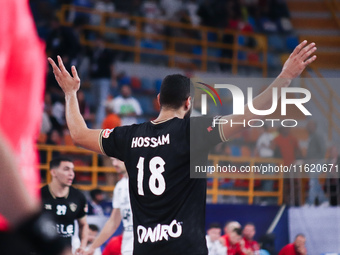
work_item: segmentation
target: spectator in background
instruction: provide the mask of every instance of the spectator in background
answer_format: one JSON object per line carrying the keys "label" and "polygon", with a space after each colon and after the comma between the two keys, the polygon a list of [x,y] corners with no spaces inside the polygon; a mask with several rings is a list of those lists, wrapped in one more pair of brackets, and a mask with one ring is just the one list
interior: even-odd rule
{"label": "spectator in background", "polygon": [[[73,9],[70,13],[68,19],[71,23],[72,22],[77,19],[87,24],[90,20],[90,14],[85,12],[77,12],[77,11]],[[72,6],[78,7],[91,8],[93,7],[93,2],[95,2],[96,1],[88,0],[73,0],[72,2]]]}
{"label": "spectator in background", "polygon": [[[188,12],[190,17],[191,23],[194,26],[199,26],[201,21],[199,16],[197,15],[198,9],[199,8],[198,3],[194,0],[189,0],[185,5],[186,9]],[[172,0],[171,2],[173,2]]]}
{"label": "spectator in background", "polygon": [[241,224],[239,222],[235,221],[230,221],[226,223],[224,229],[225,236],[232,232],[235,228],[241,228]]}
{"label": "spectator in background", "polygon": [[65,66],[70,66],[76,64],[76,59],[79,53],[81,52],[82,48],[79,35],[82,25],[84,24],[82,20],[78,19],[75,19],[72,27],[61,26],[59,19],[56,17],[52,17],[50,22],[51,29],[47,36],[46,41],[46,51],[49,53],[47,54],[55,56],[58,55],[62,56],[65,61]]}
{"label": "spectator in background", "polygon": [[[272,147],[274,150],[274,158],[282,158],[284,167],[294,163],[298,159],[302,157],[302,153],[299,146],[297,138],[293,136],[290,132],[291,129],[287,127],[278,127],[279,135],[273,140]],[[298,194],[295,192],[291,192],[297,185],[293,184],[297,181],[294,179],[287,179],[287,177],[284,181],[284,200],[287,201],[292,200],[297,198],[291,195],[293,194]]]}
{"label": "spectator in background", "polygon": [[221,234],[221,226],[217,223],[212,223],[207,231],[206,240],[207,241],[208,255],[225,255],[227,251],[226,247],[222,244],[220,240]]}
{"label": "spectator in background", "polygon": [[200,4],[197,11],[197,15],[199,16],[201,21],[201,25],[206,26],[217,27],[216,20],[215,4],[213,2],[212,4],[210,0],[205,0],[200,3]]}
{"label": "spectator in background", "polygon": [[329,152],[329,156],[327,162],[327,164],[331,164],[334,166],[333,167],[329,176],[330,178],[326,180],[326,185],[325,190],[329,192],[330,204],[330,205],[335,206],[340,205],[340,182],[339,175],[336,170],[335,166],[339,166],[340,164],[340,159],[337,146],[334,145],[330,147]]}
{"label": "spectator in background", "polygon": [[[326,148],[325,142],[321,135],[316,132],[317,128],[317,123],[311,119],[307,124],[306,128],[309,134],[309,138],[306,156],[306,163],[311,164],[317,164],[324,163]],[[307,201],[307,205],[314,205],[316,199],[318,199],[318,204],[325,206],[329,205],[328,199],[327,199],[319,181],[319,177],[320,173],[310,173],[309,185],[309,189]]]}
{"label": "spectator in background", "polygon": [[273,140],[272,147],[274,150],[274,156],[283,159],[283,165],[288,166],[293,163],[296,159],[301,158],[302,154],[299,146],[297,138],[294,137],[290,132],[290,128],[285,127],[281,127],[277,130],[279,131],[279,135]]}
{"label": "spectator in background", "polygon": [[288,244],[281,249],[278,255],[305,255],[307,254],[307,250],[305,245],[306,239],[304,235],[302,234],[298,234],[296,237],[294,242],[289,244]]}
{"label": "spectator in background", "polygon": [[93,126],[93,122],[95,118],[94,114],[91,111],[90,105],[87,102],[83,90],[79,90],[77,94],[78,101],[79,105],[79,109],[81,113],[84,117],[84,119],[88,127],[90,128]]}
{"label": "spectator in background", "polygon": [[241,228],[234,228],[231,232],[226,235],[222,236],[220,240],[226,246],[227,250],[227,255],[244,255],[245,253],[243,252],[244,246],[244,242],[242,239],[242,232]]}
{"label": "spectator in background", "polygon": [[[121,126],[121,119],[118,115],[114,113],[112,104],[110,107],[106,102],[106,108],[105,106],[106,112],[106,116],[102,124],[102,129],[112,129],[118,126]],[[116,173],[110,172],[106,172],[105,175],[106,185],[111,186],[115,185],[118,181],[118,177]],[[103,164],[104,166],[108,167],[112,166],[112,163],[110,157],[103,155],[102,154]]]}
{"label": "spectator in background", "polygon": [[49,131],[50,131],[53,129],[59,130],[57,131],[61,133],[62,133],[63,129],[63,126],[62,126],[54,115],[54,114],[58,108],[63,108],[63,106],[59,107],[58,105],[56,108],[56,105],[52,103],[52,99],[50,94],[48,93],[46,93],[44,97],[44,113],[46,113],[50,122],[52,126]]}
{"label": "spectator in background", "polygon": [[271,143],[274,138],[274,136],[273,134],[269,132],[268,127],[269,126],[265,125],[263,127],[263,132],[259,137],[256,143],[256,150],[255,155],[264,158],[271,158],[274,156],[274,152],[272,148]]}
{"label": "spectator in background", "polygon": [[65,100],[63,99],[61,99],[53,103],[52,108],[52,112],[51,112],[53,117],[54,117],[57,122],[57,126],[58,126],[63,130],[66,123],[65,118]]}
{"label": "spectator in background", "polygon": [[88,202],[88,215],[96,215],[103,216],[104,214],[104,210],[102,206],[102,202],[104,201],[104,194],[102,190],[98,189],[94,189],[90,191],[90,196],[91,200],[89,201]]}
{"label": "spectator in background", "polygon": [[165,14],[165,18],[168,20],[173,20],[173,18],[182,7],[183,2],[181,1],[183,0],[160,0],[160,6],[163,11],[164,9]]}
{"label": "spectator in background", "polygon": [[[97,236],[99,232],[99,230],[98,226],[93,224],[89,224],[89,228],[88,241],[88,248],[90,244],[91,245]],[[93,255],[101,255],[102,253],[101,254],[101,250],[99,247],[94,251]]]}
{"label": "spectator in background", "polygon": [[[268,127],[269,126],[265,125],[263,127],[263,132],[259,137],[256,143],[255,155],[260,157],[263,158],[273,158],[274,154],[274,151],[271,144],[274,138],[273,134],[269,132]],[[274,187],[274,180],[267,180],[263,179],[265,180],[261,180],[262,190],[265,191],[273,191]],[[266,202],[274,202],[275,198],[264,198],[265,203]]]}
{"label": "spectator in background", "polygon": [[259,253],[260,247],[258,243],[253,239],[255,235],[256,231],[255,226],[253,223],[247,223],[244,227],[242,233],[243,236],[245,253],[248,255],[258,255]]}
{"label": "spectator in background", "polygon": [[109,49],[105,48],[105,41],[102,35],[98,35],[95,41],[95,47],[90,49],[90,57],[91,69],[92,89],[92,93],[94,100],[94,105],[96,108],[96,120],[95,125],[98,129],[100,127],[102,122],[105,117],[105,102],[110,92],[110,86],[116,87],[117,85],[114,67],[114,53]]}
{"label": "spectator in background", "polygon": [[121,120],[121,124],[122,126],[135,124],[137,123],[137,119],[136,117],[141,115],[143,113],[142,110],[141,106],[139,102],[136,98],[132,97],[132,93],[131,88],[129,85],[123,85],[120,90],[121,94],[121,95],[108,102],[108,107],[109,107],[113,108],[114,112],[120,116]]}
{"label": "spectator in background", "polygon": [[[116,9],[114,4],[113,1],[109,0],[96,0],[94,6],[94,10],[98,12],[103,13],[108,12],[106,13],[111,13],[115,12],[115,8]],[[91,24],[94,25],[99,25],[101,21],[101,15],[96,14],[92,14],[91,17]]]}
{"label": "spectator in background", "polygon": [[106,116],[102,124],[102,129],[112,129],[118,126],[121,126],[121,121],[120,117],[116,114],[114,112],[112,104],[111,105],[107,105],[105,108],[106,112]]}

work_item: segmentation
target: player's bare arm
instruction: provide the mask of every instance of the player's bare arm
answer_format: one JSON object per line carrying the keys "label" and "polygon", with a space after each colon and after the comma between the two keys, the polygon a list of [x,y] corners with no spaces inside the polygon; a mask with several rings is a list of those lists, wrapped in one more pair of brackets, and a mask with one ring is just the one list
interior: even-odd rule
{"label": "player's bare arm", "polygon": [[86,124],[80,112],[77,98],[76,94],[80,87],[80,79],[77,73],[75,66],[71,67],[72,77],[66,69],[64,65],[60,56],[58,56],[58,66],[50,57],[48,60],[52,67],[56,79],[59,85],[62,89],[65,94],[66,109],[65,111],[67,124],[73,141],[76,145],[80,146],[98,153],[102,154],[98,141],[100,135],[101,129],[89,129]]}
{"label": "player's bare arm", "polygon": [[83,255],[87,246],[88,240],[89,226],[88,228],[87,217],[85,216],[77,220],[78,221],[79,229],[79,235],[81,242],[80,247],[76,250],[75,254],[78,255]]}
{"label": "player's bare arm", "polygon": [[[307,45],[307,41],[305,40],[296,47],[284,64],[281,72],[279,75],[269,87],[259,95],[253,99],[253,105],[258,109],[267,109],[271,106],[272,100],[272,88],[277,88],[280,96],[280,89],[289,86],[294,78],[297,78],[303,71],[307,66],[316,60],[316,55],[312,55],[316,50],[315,43],[311,43]],[[234,122],[242,122],[243,120],[247,121],[256,116],[248,110],[250,109],[246,106],[244,115],[232,115],[224,116],[223,118],[229,121],[232,118]],[[240,125],[234,125],[232,128],[228,125],[223,125],[223,133],[226,138],[230,137],[241,130],[243,127]],[[257,118],[261,118],[261,116],[257,116]]]}
{"label": "player's bare arm", "polygon": [[110,217],[106,223],[98,236],[90,246],[88,250],[83,254],[86,255],[92,255],[95,251],[95,249],[99,247],[112,236],[119,226],[122,219],[120,211],[120,209],[116,208],[114,208],[111,213]]}

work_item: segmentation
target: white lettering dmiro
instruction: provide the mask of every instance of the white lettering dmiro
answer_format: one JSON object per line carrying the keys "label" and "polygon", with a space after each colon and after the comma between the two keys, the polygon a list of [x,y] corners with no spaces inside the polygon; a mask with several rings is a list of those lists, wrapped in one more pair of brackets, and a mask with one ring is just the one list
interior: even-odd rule
{"label": "white lettering dmiro", "polygon": [[[310,91],[304,88],[289,87],[287,88],[281,88],[281,115],[286,116],[286,109],[288,104],[294,104],[304,115],[308,116],[313,115],[302,105],[307,102],[311,99],[311,95]],[[227,89],[231,92],[233,100],[233,115],[244,115],[245,109],[245,98],[243,93],[241,89],[234,85],[228,84],[215,84],[214,87],[218,89]],[[272,92],[272,104],[270,108],[265,110],[259,110],[254,108],[253,101],[253,88],[249,87],[248,86],[247,91],[248,95],[247,100],[249,111],[255,115],[264,116],[274,113],[277,108],[278,102],[278,89],[273,87]],[[207,97],[202,95],[201,110],[201,114],[206,116],[207,112]],[[287,93],[297,93],[302,94],[306,97],[300,98],[287,99]]]}
{"label": "white lettering dmiro", "polygon": [[139,225],[137,228],[138,243],[148,242],[149,238],[152,243],[155,242],[159,241],[166,240],[168,241],[169,237],[176,238],[178,238],[182,233],[182,227],[180,223],[179,223],[175,220],[174,220],[169,224],[171,225],[163,225],[159,224],[154,228],[152,229],[151,227],[145,228],[146,227]]}

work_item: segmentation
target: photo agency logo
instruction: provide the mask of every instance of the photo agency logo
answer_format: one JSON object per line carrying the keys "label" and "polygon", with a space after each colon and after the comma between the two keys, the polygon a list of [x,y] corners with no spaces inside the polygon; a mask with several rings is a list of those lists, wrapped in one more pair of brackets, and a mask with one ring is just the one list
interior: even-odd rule
{"label": "photo agency logo", "polygon": [[[195,82],[197,85],[195,87],[205,92],[201,94],[201,115],[207,115],[208,109],[208,101],[207,96],[208,94],[213,101],[215,106],[217,107],[217,103],[214,96],[215,95],[219,101],[220,105],[223,106],[222,100],[217,90],[228,90],[232,98],[232,114],[235,116],[245,116],[246,108],[248,105],[249,112],[253,115],[262,117],[240,120],[239,117],[237,122],[232,119],[227,120],[218,116],[213,119],[212,128],[219,124],[227,124],[232,127],[235,125],[242,125],[245,127],[261,127],[265,125],[269,127],[273,127],[278,124],[284,127],[296,127],[298,123],[297,119],[291,118],[287,118],[287,105],[295,105],[294,109],[301,111],[303,115],[308,116],[312,115],[305,105],[305,104],[311,100],[311,92],[307,89],[299,87],[288,87],[279,89],[277,88],[272,88],[270,92],[271,94],[271,104],[269,108],[265,109],[256,109],[253,99],[254,99],[254,90],[251,86],[246,88],[246,96],[244,93],[238,86],[230,84],[214,84],[213,86],[202,82]],[[278,108],[280,102],[280,119],[276,118],[267,118],[264,116],[269,116],[275,112]]]}

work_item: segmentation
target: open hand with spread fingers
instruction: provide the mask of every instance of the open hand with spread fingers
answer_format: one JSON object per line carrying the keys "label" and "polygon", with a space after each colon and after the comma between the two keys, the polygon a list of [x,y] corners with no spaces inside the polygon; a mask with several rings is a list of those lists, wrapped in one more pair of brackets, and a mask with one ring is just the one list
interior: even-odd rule
{"label": "open hand with spread fingers", "polygon": [[80,87],[80,79],[77,73],[75,66],[72,66],[71,70],[72,74],[72,77],[70,74],[66,69],[60,56],[57,56],[59,68],[57,65],[51,58],[48,58],[48,60],[51,65],[53,69],[53,72],[55,76],[56,80],[66,95],[66,94],[73,93],[78,91]]}
{"label": "open hand with spread fingers", "polygon": [[293,79],[299,76],[307,66],[316,60],[316,55],[311,56],[316,50],[315,44],[314,42],[307,45],[307,41],[305,40],[297,46],[286,61],[284,65],[281,73],[278,77]]}

